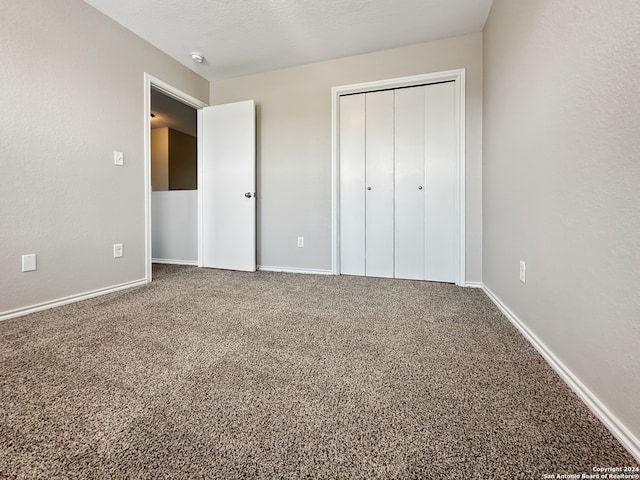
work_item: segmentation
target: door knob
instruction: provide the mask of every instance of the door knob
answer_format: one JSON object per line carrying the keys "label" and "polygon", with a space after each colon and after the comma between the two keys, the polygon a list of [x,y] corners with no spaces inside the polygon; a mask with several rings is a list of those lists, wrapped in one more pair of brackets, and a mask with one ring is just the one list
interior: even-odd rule
{"label": "door knob", "polygon": [[372,190],[372,187],[370,186],[368,186],[367,189],[367,190],[371,191],[369,190]]}
{"label": "door knob", "polygon": [[418,186],[418,190],[422,190],[424,188],[422,186]]}
{"label": "door knob", "polygon": [[252,197],[252,193],[250,192],[246,192],[244,195],[245,197],[250,198]]}

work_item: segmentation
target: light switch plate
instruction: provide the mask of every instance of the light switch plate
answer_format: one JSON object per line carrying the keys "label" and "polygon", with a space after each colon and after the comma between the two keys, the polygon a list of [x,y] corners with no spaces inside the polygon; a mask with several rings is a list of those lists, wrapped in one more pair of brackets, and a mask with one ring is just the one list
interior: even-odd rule
{"label": "light switch plate", "polygon": [[22,256],[22,272],[34,271],[37,269],[36,262],[36,254],[27,254]]}
{"label": "light switch plate", "polygon": [[123,166],[124,164],[124,156],[123,152],[115,151],[114,152],[114,164],[118,166]]}

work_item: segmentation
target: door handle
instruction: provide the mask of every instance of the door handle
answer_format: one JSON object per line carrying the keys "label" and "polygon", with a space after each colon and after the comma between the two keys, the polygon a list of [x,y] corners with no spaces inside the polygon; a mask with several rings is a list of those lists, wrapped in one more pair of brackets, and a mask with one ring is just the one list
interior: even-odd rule
{"label": "door handle", "polygon": [[245,197],[250,198],[252,197],[252,193],[250,192],[246,192],[244,195]]}

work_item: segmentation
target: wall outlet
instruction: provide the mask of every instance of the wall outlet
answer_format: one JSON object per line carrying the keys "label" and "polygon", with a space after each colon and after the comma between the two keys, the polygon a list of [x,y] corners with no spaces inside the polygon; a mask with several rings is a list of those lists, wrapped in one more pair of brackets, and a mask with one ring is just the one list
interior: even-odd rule
{"label": "wall outlet", "polygon": [[304,237],[297,237],[297,247],[300,248],[304,247]]}
{"label": "wall outlet", "polygon": [[114,152],[114,164],[118,166],[123,166],[124,164],[124,157],[123,152],[115,151]]}
{"label": "wall outlet", "polygon": [[525,262],[521,260],[520,263],[520,270],[519,274],[520,280],[522,283],[526,283],[526,264]]}
{"label": "wall outlet", "polygon": [[123,257],[123,244],[114,244],[113,247],[113,256],[114,258],[118,258]]}
{"label": "wall outlet", "polygon": [[36,254],[25,254],[27,255],[22,255],[22,272],[34,271],[37,269],[36,266]]}

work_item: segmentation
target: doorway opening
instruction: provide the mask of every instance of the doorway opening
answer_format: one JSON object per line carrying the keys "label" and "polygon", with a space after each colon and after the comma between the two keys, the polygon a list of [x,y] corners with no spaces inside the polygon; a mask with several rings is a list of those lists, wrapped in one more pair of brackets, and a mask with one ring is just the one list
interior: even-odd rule
{"label": "doorway opening", "polygon": [[152,86],[151,91],[150,137],[151,159],[151,183],[152,263],[191,265],[198,265],[197,212],[198,207],[197,156],[197,110],[163,93]]}
{"label": "doorway opening", "polygon": [[197,178],[200,162],[200,125],[197,111],[208,105],[203,102],[150,75],[145,74],[145,127],[144,131],[145,157],[145,275],[147,283],[152,281],[152,262],[192,265],[199,265],[199,225],[200,195]]}

